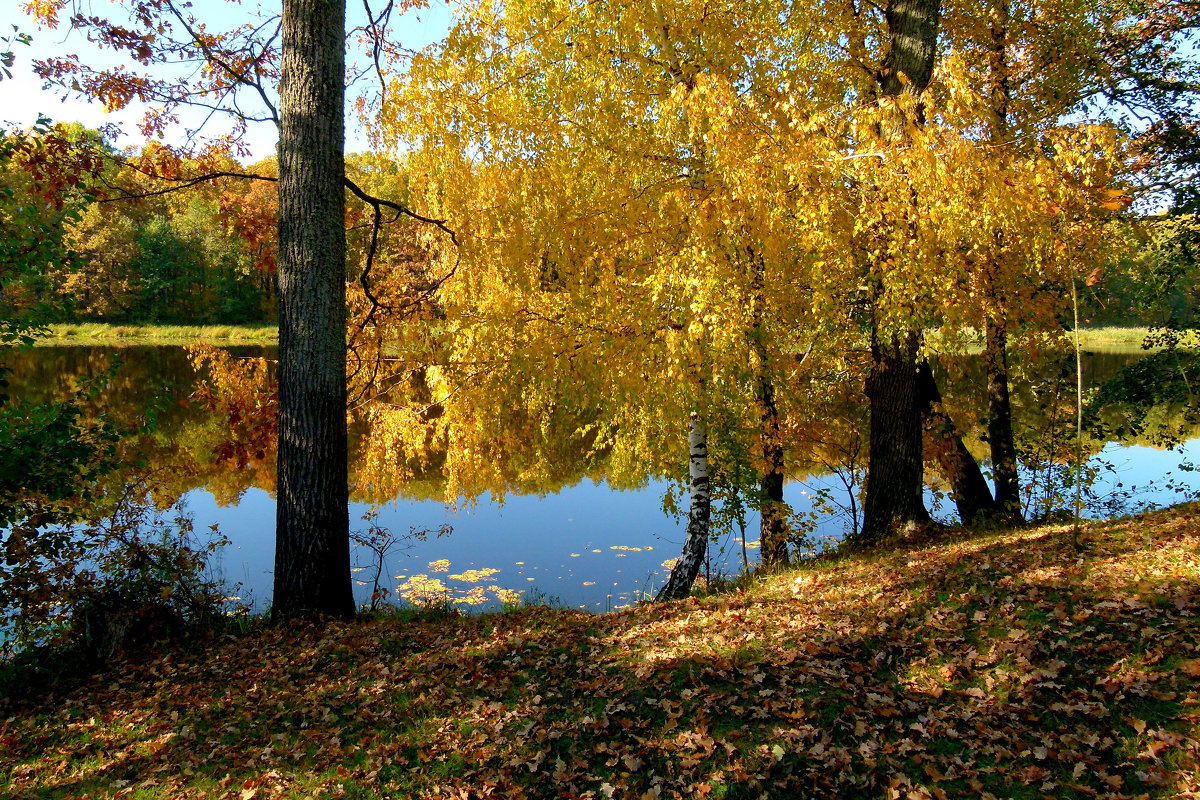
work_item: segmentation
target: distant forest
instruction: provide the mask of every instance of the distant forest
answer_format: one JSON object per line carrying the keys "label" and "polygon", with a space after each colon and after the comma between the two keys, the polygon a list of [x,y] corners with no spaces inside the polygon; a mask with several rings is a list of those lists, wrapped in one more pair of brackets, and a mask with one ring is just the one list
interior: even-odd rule
{"label": "distant forest", "polygon": [[[40,209],[37,226],[24,235],[39,238],[39,252],[47,254],[42,269],[0,288],[0,313],[17,316],[36,309],[39,319],[62,322],[242,324],[274,323],[277,311],[277,191],[273,181],[231,177],[191,185],[186,192],[165,191],[161,178],[140,174],[132,165],[152,160],[157,145],[150,144],[134,157],[109,159],[106,171],[49,203],[31,190],[29,173],[11,163],[4,172],[10,190],[0,202]],[[1089,276],[1082,296],[1084,325],[1193,325],[1200,302],[1200,223],[1184,208],[1175,208],[1172,213],[1130,220],[1118,235],[1124,238],[1124,257]],[[231,174],[277,175],[274,157],[247,166],[226,155],[221,166]],[[120,155],[94,131],[73,124],[56,126],[82,142],[99,143],[113,155]],[[347,169],[378,171],[385,156],[348,157]],[[404,179],[405,165],[391,161],[383,169]],[[355,220],[347,220],[353,248]],[[114,186],[126,195],[114,198]]]}

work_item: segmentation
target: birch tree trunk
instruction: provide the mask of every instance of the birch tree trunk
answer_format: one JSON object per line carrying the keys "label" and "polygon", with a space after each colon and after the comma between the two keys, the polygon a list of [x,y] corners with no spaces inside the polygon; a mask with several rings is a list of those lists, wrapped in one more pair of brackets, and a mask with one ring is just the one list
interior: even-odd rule
{"label": "birch tree trunk", "polygon": [[282,9],[281,116],[279,151],[279,423],[277,520],[273,612],[277,619],[319,614],[347,617],[354,613],[349,556],[348,486],[345,362],[346,356],[344,166],[344,0],[284,0]]}
{"label": "birch tree trunk", "polygon": [[689,469],[690,505],[685,540],[681,554],[666,583],[656,596],[658,601],[679,599],[687,596],[696,578],[707,551],[710,525],[711,500],[708,464],[707,431],[698,414],[692,413],[689,426]]}

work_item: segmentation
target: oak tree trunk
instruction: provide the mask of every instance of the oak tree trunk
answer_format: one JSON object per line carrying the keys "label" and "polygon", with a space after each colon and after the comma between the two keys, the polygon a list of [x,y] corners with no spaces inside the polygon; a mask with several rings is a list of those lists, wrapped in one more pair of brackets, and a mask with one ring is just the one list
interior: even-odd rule
{"label": "oak tree trunk", "polygon": [[690,503],[687,528],[682,552],[666,583],[656,596],[658,601],[679,599],[687,596],[697,576],[706,555],[709,537],[711,509],[710,482],[708,472],[707,430],[697,414],[693,413],[689,424],[689,469]]}
{"label": "oak tree trunk", "polygon": [[[909,525],[929,520],[923,501],[923,472],[921,410],[917,373],[921,331],[915,329],[887,336],[883,341],[877,323],[871,330],[872,366],[866,387],[870,414],[869,460],[863,526],[855,539],[859,545],[870,545]],[[940,5],[940,0],[889,0],[884,13],[888,29],[888,52],[878,78],[880,97],[896,97],[907,92],[918,94],[926,89],[934,67]],[[881,135],[894,141],[904,135],[904,120],[898,119],[894,130],[882,130]]]}
{"label": "oak tree trunk", "polygon": [[354,613],[349,556],[348,483],[345,369],[346,347],[343,116],[344,92],[344,0],[284,0],[282,9],[281,114],[279,150],[279,422],[277,523],[273,613],[278,618],[322,614],[346,617]]}
{"label": "oak tree trunk", "polygon": [[761,438],[764,467],[760,482],[762,497],[760,508],[760,540],[762,564],[768,567],[786,565],[789,559],[787,537],[787,508],[784,502],[784,452],[779,432],[779,417],[773,382],[763,374],[759,376],[759,397],[762,429]]}
{"label": "oak tree trunk", "polygon": [[764,323],[765,309],[765,266],[762,256],[750,248],[746,248],[751,268],[751,308],[753,323],[750,339],[757,363],[757,398],[760,414],[760,443],[763,466],[760,478],[760,547],[762,564],[767,567],[786,565],[788,561],[788,544],[787,507],[784,503],[785,465],[785,454],[780,432],[776,387],[769,370],[770,357],[766,345],[766,338],[769,334]]}
{"label": "oak tree trunk", "polygon": [[[984,320],[985,336],[984,360],[987,379],[988,407],[986,439],[989,444],[998,516],[1008,524],[1020,523],[1022,516],[1016,450],[1012,421],[1007,353],[1007,325],[1004,315],[1006,299],[1002,290],[996,285],[995,262],[987,263],[983,274],[988,301],[993,309]],[[990,21],[992,43],[988,51],[989,89],[989,102],[993,115],[990,142],[997,146],[1007,146],[1011,136],[1009,120],[1013,90],[1012,69],[1010,65],[1012,12],[1008,0],[1000,0]],[[1005,258],[1002,233],[996,232],[996,260]]]}
{"label": "oak tree trunk", "polygon": [[911,332],[886,342],[879,342],[874,334],[872,344],[873,366],[866,386],[871,415],[869,449],[869,467],[866,482],[863,526],[857,537],[856,544],[871,545],[912,524],[928,522],[929,516],[923,502],[923,466],[921,396],[918,380],[919,337],[917,333]]}

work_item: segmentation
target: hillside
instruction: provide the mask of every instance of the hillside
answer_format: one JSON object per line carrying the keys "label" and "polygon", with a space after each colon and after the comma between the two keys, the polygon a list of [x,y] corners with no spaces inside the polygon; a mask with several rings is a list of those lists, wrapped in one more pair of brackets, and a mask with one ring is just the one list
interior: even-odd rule
{"label": "hillside", "polygon": [[408,611],[347,624],[267,629],[111,670],[83,686],[0,708],[0,795],[12,797],[201,797],[660,798],[1195,797],[1200,786],[1200,506],[1185,506],[1139,518],[1089,525],[1077,553],[1068,526],[958,534],[945,541],[899,544],[879,554],[810,565],[706,597],[601,616],[542,608],[475,617]]}

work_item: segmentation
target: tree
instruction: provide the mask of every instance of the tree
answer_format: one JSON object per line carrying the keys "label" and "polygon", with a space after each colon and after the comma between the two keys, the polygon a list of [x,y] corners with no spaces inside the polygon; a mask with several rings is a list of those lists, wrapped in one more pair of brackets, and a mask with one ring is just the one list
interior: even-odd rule
{"label": "tree", "polygon": [[[921,420],[922,407],[918,373],[922,333],[919,317],[905,324],[875,317],[870,325],[872,365],[865,389],[870,409],[869,471],[866,484],[863,527],[857,538],[860,543],[871,544],[908,525],[929,519],[923,500],[923,470]],[[918,98],[929,84],[935,63],[940,0],[891,0],[885,9],[887,54],[877,74],[879,105],[883,108],[878,134],[883,143],[894,149],[907,135],[907,128],[924,122],[924,111]],[[869,255],[871,280],[878,282],[876,292],[886,291],[888,260]],[[906,231],[877,230],[870,239],[904,238]],[[897,229],[912,223],[911,212],[892,223]],[[904,258],[904,246],[891,248],[897,257]],[[872,315],[878,315],[877,304],[872,304]]]}
{"label": "tree", "polygon": [[[614,467],[627,461],[645,477],[647,437],[682,439],[688,421],[693,446],[679,453],[671,472],[682,482],[690,463],[732,451],[748,456],[766,487],[767,508],[776,513],[784,471],[781,421],[823,389],[804,379],[812,364],[799,357],[844,319],[827,296],[814,300],[805,287],[829,208],[812,173],[830,151],[826,137],[804,135],[817,124],[805,117],[836,107],[845,89],[813,65],[837,37],[820,14],[780,18],[776,3],[705,7],[660,1],[631,9],[591,5],[554,7],[514,2],[471,5],[441,53],[425,55],[380,110],[380,140],[416,143],[412,166],[436,195],[463,242],[454,274],[439,291],[439,329],[463,369],[483,374],[475,384],[540,400],[558,385],[595,405],[599,438],[614,452]],[[687,552],[703,553],[705,497],[697,491]],[[529,367],[524,379],[504,385],[490,378],[505,355]],[[787,546],[778,514],[768,514],[769,554],[782,561]],[[457,417],[450,403],[437,405],[436,426],[448,425]],[[474,435],[460,439],[473,460],[487,450]],[[480,409],[464,399],[462,382],[453,382],[453,402]],[[813,312],[818,304],[831,310],[828,324]],[[752,422],[744,419],[746,406],[762,409]],[[792,152],[785,170],[778,141]],[[846,335],[839,329],[829,341],[838,347]],[[475,431],[481,416],[460,420]],[[846,67],[843,57],[828,72]]]}
{"label": "tree", "polygon": [[[344,177],[345,2],[285,2],[283,18],[250,19],[230,31],[212,33],[187,5],[169,0],[153,0],[139,5],[127,22],[74,13],[68,22],[98,44],[120,51],[145,68],[140,74],[121,68],[95,68],[67,55],[37,64],[43,78],[78,88],[118,109],[136,98],[153,105],[140,126],[146,135],[163,134],[181,107],[192,105],[232,118],[232,128],[195,153],[183,154],[163,146],[133,165],[164,184],[159,193],[229,176],[274,181],[273,175],[233,174],[226,166],[228,154],[237,150],[248,122],[273,121],[280,127],[279,201],[280,400],[279,499],[275,610],[278,617],[317,613],[345,616],[353,613],[348,551],[345,379],[345,280],[344,187],[378,211],[385,206],[397,214],[436,223],[396,203],[368,195]],[[29,0],[26,7],[41,24],[56,27],[67,0]],[[393,6],[389,4],[379,15],[371,14],[365,33],[378,43],[385,34]],[[282,75],[277,109],[272,83]],[[189,76],[180,80],[171,70],[184,65]],[[276,43],[282,32],[282,56]]]}
{"label": "tree", "polygon": [[279,159],[279,284],[280,308],[279,428],[277,528],[273,614],[280,618],[314,613],[351,616],[355,609],[350,582],[346,410],[346,357],[344,147],[344,0],[284,0]]}

